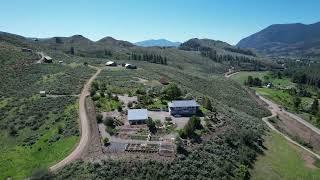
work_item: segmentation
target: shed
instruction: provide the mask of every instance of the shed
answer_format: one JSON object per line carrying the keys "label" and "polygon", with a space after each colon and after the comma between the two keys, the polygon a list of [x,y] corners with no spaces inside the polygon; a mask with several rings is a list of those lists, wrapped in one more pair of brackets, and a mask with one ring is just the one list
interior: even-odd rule
{"label": "shed", "polygon": [[125,66],[126,69],[136,69],[138,68],[134,65],[126,63]]}
{"label": "shed", "polygon": [[22,48],[22,52],[32,52],[32,49],[26,48]]}
{"label": "shed", "polygon": [[147,109],[129,109],[128,112],[128,118],[129,124],[140,124],[145,123],[145,122],[148,118],[148,116]]}
{"label": "shed", "polygon": [[116,64],[114,61],[109,61],[104,65],[109,66],[117,66],[117,62]]}
{"label": "shed", "polygon": [[47,63],[52,63],[53,61],[53,59],[52,58],[48,56],[44,56],[43,59],[44,62]]}
{"label": "shed", "polygon": [[60,59],[59,64],[62,64],[64,62],[61,60]]}
{"label": "shed", "polygon": [[46,97],[46,92],[44,91],[40,91],[39,93],[41,97]]}

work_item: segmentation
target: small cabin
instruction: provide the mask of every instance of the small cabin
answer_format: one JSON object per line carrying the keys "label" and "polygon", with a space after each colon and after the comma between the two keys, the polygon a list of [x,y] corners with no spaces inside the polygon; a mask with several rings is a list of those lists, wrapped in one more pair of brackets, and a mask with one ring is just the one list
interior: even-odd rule
{"label": "small cabin", "polygon": [[117,66],[117,62],[116,64],[114,61],[109,61],[104,65],[109,66]]}
{"label": "small cabin", "polygon": [[52,58],[48,56],[44,56],[43,58],[43,62],[48,63],[52,63],[53,61],[53,59]]}
{"label": "small cabin", "polygon": [[46,92],[44,91],[40,91],[39,93],[41,97],[46,97]]}
{"label": "small cabin", "polygon": [[137,69],[137,66],[130,64],[126,63],[128,64],[125,64],[125,68],[128,69]]}
{"label": "small cabin", "polygon": [[22,48],[22,50],[21,48],[22,52],[32,52],[32,49],[26,48]]}

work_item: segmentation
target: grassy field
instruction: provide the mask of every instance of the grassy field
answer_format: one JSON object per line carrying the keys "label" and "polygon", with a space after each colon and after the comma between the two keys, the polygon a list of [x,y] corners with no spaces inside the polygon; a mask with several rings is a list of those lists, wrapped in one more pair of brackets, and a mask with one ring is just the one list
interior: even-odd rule
{"label": "grassy field", "polygon": [[252,76],[253,78],[257,77],[265,82],[270,82],[276,87],[281,88],[285,88],[294,87],[296,83],[292,83],[290,79],[288,78],[284,78],[284,77],[280,79],[272,76],[269,71],[242,71],[244,72],[240,72],[230,77],[232,79],[238,82],[243,85],[246,80],[247,80],[248,76]]}
{"label": "grassy field", "polygon": [[246,80],[247,80],[248,76],[257,77],[261,79],[269,73],[265,71],[258,72],[254,71],[242,71],[244,72],[239,72],[236,74],[232,76],[231,75],[231,79],[232,79],[238,82],[243,85]]}
{"label": "grassy field", "polygon": [[257,180],[285,180],[308,179],[319,179],[320,175],[320,169],[315,167],[311,168],[306,166],[304,161],[301,156],[301,155],[293,145],[289,144],[284,138],[275,132],[271,132],[271,134],[266,137],[265,147],[269,150],[265,151],[264,155],[259,156],[251,173],[252,179]]}

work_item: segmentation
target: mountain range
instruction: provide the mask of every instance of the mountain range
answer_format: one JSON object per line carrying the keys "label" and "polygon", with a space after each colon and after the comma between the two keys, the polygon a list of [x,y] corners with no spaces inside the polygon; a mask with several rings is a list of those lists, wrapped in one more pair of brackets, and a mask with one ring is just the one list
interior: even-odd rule
{"label": "mountain range", "polygon": [[276,56],[316,57],[320,57],[320,22],[308,25],[299,23],[289,24],[275,24],[268,27],[252,35],[241,40],[237,45],[238,47],[243,48],[248,48],[253,49],[259,52],[267,55]]}
{"label": "mountain range", "polygon": [[149,39],[151,40],[146,40],[134,43],[136,45],[144,47],[150,47],[154,46],[165,47],[177,47],[182,43],[180,42],[173,42],[166,39]]}

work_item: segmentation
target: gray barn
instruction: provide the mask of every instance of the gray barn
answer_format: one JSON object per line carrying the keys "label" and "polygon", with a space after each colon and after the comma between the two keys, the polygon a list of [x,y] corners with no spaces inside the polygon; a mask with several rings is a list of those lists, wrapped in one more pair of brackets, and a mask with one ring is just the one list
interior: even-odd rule
{"label": "gray barn", "polygon": [[177,100],[175,101],[169,102],[168,105],[170,114],[174,116],[177,115],[195,115],[199,109],[199,105],[200,106],[195,100]]}

